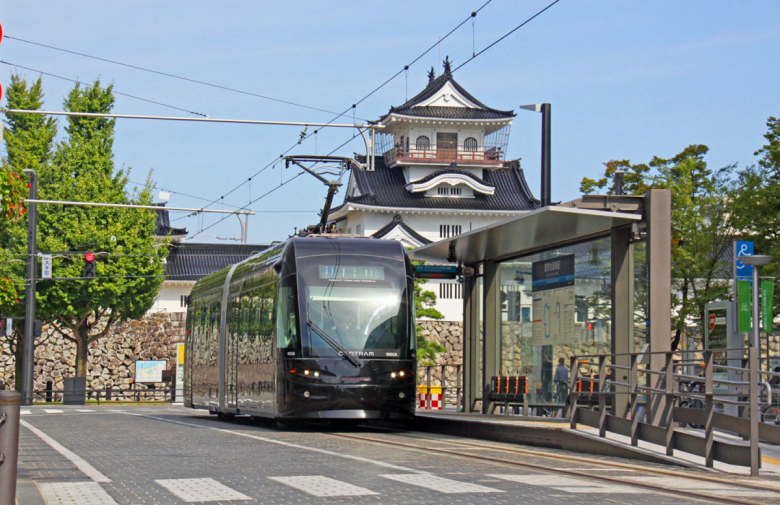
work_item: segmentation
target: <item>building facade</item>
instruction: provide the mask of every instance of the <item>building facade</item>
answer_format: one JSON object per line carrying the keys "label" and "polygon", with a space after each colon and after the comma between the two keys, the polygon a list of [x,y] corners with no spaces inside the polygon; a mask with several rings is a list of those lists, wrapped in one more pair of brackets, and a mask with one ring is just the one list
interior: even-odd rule
{"label": "building facade", "polygon": [[[401,241],[407,248],[415,248],[465,233],[538,208],[540,203],[533,197],[518,160],[506,160],[505,155],[514,112],[490,108],[478,100],[453,79],[449,61],[445,60],[443,74],[437,78],[431,70],[426,88],[402,105],[394,107],[377,121],[385,127],[372,139],[376,162],[361,168],[352,168],[344,202],[330,211],[329,220],[335,232]],[[462,286],[460,282],[431,280],[425,287],[437,295],[437,308],[448,321],[462,321]]]}

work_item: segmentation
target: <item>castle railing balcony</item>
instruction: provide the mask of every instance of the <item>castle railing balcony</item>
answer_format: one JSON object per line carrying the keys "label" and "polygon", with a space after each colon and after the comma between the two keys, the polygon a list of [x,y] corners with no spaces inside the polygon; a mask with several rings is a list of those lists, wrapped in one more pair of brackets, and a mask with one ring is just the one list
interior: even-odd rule
{"label": "castle railing balcony", "polygon": [[488,147],[466,148],[462,146],[443,148],[415,148],[393,147],[384,153],[385,166],[391,167],[397,164],[417,163],[428,164],[449,164],[453,163],[465,165],[500,165],[504,160],[505,153],[501,147]]}

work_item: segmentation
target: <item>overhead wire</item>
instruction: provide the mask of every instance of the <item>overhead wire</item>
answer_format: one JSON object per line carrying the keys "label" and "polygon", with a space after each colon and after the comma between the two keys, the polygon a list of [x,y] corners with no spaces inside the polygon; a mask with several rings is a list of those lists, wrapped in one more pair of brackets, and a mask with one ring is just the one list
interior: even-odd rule
{"label": "overhead wire", "polygon": [[[478,8],[445,35],[415,58],[392,76],[358,100],[349,107],[326,123],[330,124],[354,109],[360,104],[391,82],[400,75],[406,71],[442,42],[479,13],[483,9],[493,1],[488,0]],[[303,136],[298,141],[276,158],[246,180],[235,187],[203,208],[206,208],[218,202],[238,189],[255,177],[276,163],[303,141],[308,140],[312,135],[316,135],[318,130],[314,130],[313,132]],[[357,137],[354,135],[348,142]],[[331,154],[336,151],[331,151]]]}
{"label": "overhead wire", "polygon": [[46,44],[8,35],[3,35],[4,38],[57,51],[105,62],[159,75],[223,90],[294,106],[325,113],[331,114],[335,114],[335,112],[291,101],[251,92],[187,77],[143,67],[110,59],[79,52]]}
{"label": "overhead wire", "polygon": [[475,54],[460,65],[455,68],[452,72],[456,71],[464,66],[474,59],[482,54],[506,38],[510,35],[536,18],[559,2],[561,0],[555,0],[545,7],[499,38]]}
{"label": "overhead wire", "polygon": [[[164,107],[189,113],[195,115],[206,117],[209,115],[194,111],[153,100],[122,92],[112,89],[112,93],[161,106]],[[0,59],[0,64],[2,64],[27,70],[48,76],[86,86],[92,86],[89,84],[84,82],[47,72],[13,63],[1,60]]]}

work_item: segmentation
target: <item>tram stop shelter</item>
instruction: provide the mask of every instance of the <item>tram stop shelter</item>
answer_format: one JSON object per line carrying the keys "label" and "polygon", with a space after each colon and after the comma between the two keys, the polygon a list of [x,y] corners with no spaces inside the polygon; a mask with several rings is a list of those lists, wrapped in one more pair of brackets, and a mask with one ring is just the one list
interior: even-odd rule
{"label": "tram stop shelter", "polygon": [[[567,395],[554,380],[560,357],[568,368],[571,356],[594,354],[639,352],[646,347],[649,352],[670,350],[671,320],[671,198],[669,190],[649,190],[645,196],[588,195],[572,201],[546,207],[413,250],[409,257],[431,263],[445,263],[474,268],[474,275],[463,277],[464,319],[464,411],[473,413],[480,402],[482,413],[487,413],[487,401],[482,401],[492,377],[525,376],[527,381],[527,403],[532,408],[563,407]],[[665,405],[663,395],[649,407],[648,422],[655,422]],[[663,359],[649,355],[646,365],[651,369],[662,370]],[[615,410],[625,412],[626,395],[617,395]]]}

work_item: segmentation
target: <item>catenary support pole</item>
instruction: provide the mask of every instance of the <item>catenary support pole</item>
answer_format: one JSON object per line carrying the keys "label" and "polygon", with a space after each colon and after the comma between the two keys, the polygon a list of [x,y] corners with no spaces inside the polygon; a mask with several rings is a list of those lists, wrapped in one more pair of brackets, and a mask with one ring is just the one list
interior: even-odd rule
{"label": "catenary support pole", "polygon": [[[35,348],[34,337],[36,302],[36,287],[35,280],[37,273],[37,203],[28,203],[28,230],[27,267],[25,299],[24,340],[22,398],[22,405],[32,405],[34,383],[33,376],[34,346]],[[30,199],[37,199],[37,171],[29,169],[24,171],[28,176],[30,185],[29,194]]]}

